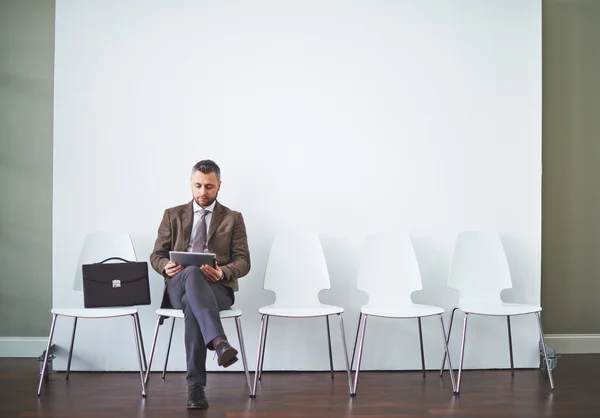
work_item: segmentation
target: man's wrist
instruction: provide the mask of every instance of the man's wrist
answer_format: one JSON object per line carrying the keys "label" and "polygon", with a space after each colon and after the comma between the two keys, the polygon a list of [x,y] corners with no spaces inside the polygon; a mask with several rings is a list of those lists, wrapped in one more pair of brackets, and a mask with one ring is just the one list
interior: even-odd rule
{"label": "man's wrist", "polygon": [[224,272],[225,271],[221,271],[222,274],[220,279],[218,280],[221,281],[227,281],[227,278]]}

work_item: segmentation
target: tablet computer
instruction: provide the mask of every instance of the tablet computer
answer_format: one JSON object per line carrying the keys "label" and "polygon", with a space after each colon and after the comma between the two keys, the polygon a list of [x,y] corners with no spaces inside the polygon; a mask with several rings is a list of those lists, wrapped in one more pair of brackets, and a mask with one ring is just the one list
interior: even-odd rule
{"label": "tablet computer", "polygon": [[209,265],[216,269],[216,262],[215,264],[216,256],[214,253],[206,253],[186,252],[170,251],[169,253],[171,261],[184,267],[191,266],[196,266]]}

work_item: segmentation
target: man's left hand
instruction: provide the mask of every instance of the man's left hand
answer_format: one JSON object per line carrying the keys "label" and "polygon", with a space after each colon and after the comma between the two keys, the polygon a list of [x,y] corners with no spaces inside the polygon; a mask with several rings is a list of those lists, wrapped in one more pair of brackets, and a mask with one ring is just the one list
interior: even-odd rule
{"label": "man's left hand", "polygon": [[212,282],[216,282],[221,280],[223,276],[223,272],[222,271],[218,265],[218,263],[216,263],[216,268],[211,267],[213,266],[207,265],[203,265],[199,268],[204,272],[206,279]]}

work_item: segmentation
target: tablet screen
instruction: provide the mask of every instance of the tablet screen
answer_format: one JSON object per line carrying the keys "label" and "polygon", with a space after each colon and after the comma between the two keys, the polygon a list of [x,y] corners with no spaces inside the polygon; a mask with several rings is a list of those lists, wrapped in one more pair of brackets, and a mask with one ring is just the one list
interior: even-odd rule
{"label": "tablet screen", "polygon": [[213,253],[206,253],[184,252],[170,251],[169,255],[171,261],[184,267],[191,266],[195,266],[210,265],[215,269],[216,265],[215,261],[217,256]]}

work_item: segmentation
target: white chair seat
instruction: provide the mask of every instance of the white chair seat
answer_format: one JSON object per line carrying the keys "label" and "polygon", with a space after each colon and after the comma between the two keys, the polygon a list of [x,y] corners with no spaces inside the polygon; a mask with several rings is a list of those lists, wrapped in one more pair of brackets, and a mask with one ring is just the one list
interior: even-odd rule
{"label": "white chair seat", "polygon": [[221,319],[238,317],[242,315],[242,311],[239,309],[229,309],[227,310],[223,310],[219,312],[220,316]]}
{"label": "white chair seat", "polygon": [[[185,315],[181,309],[157,309],[155,313],[159,316],[163,316],[167,317],[183,319]],[[219,312],[221,320],[222,319],[238,317],[242,315],[242,311],[239,309],[228,309]]]}
{"label": "white chair seat", "polygon": [[62,316],[82,318],[108,318],[132,315],[137,314],[137,309],[127,307],[125,308],[118,307],[114,308],[52,308],[50,313]]}
{"label": "white chair seat", "polygon": [[445,313],[443,308],[433,306],[416,304],[408,305],[393,307],[380,307],[365,305],[361,307],[361,313],[365,315],[369,315],[381,317],[394,318],[417,318],[438,315]]}
{"label": "white chair seat", "polygon": [[345,310],[341,307],[330,305],[321,304],[320,306],[305,308],[282,307],[275,305],[270,305],[259,308],[259,314],[281,317],[290,317],[297,318],[326,316],[336,314],[341,314]]}
{"label": "white chair seat", "polygon": [[466,313],[472,314],[494,316],[520,315],[536,313],[542,310],[540,306],[523,304],[496,302],[477,301],[461,300],[457,307],[462,311]]}

